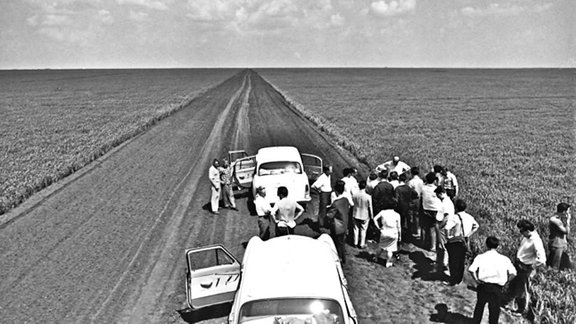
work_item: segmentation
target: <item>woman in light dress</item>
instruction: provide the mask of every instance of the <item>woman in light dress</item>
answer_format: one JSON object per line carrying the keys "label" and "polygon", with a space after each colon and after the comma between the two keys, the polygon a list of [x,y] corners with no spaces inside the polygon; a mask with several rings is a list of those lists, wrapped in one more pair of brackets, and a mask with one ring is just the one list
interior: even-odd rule
{"label": "woman in light dress", "polygon": [[381,210],[375,217],[374,221],[377,227],[380,229],[381,235],[379,246],[379,251],[377,252],[376,259],[377,260],[383,252],[386,253],[385,266],[389,267],[393,266],[392,261],[393,253],[398,251],[398,243],[401,237],[401,222],[400,215],[392,209]]}

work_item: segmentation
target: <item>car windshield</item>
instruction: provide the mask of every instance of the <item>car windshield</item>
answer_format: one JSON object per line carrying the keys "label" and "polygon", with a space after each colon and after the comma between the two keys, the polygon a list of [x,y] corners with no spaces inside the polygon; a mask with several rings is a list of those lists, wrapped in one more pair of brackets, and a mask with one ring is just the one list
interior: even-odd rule
{"label": "car windshield", "polygon": [[310,298],[285,298],[281,299],[271,299],[251,301],[245,304],[241,307],[239,319],[240,323],[265,324],[312,323],[325,324],[342,324],[344,323],[342,310],[338,303],[333,300]]}
{"label": "car windshield", "polygon": [[301,174],[302,172],[301,166],[298,162],[284,161],[277,161],[275,162],[270,162],[261,164],[258,171],[259,176],[271,175],[275,175],[288,173]]}

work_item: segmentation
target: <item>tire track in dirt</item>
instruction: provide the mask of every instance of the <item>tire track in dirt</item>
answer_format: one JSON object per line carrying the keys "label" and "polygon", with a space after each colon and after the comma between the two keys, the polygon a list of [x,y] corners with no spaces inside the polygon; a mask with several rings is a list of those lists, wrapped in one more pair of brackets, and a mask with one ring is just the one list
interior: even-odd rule
{"label": "tire track in dirt", "polygon": [[[137,299],[134,305],[127,305],[121,317],[128,318],[130,322],[154,321],[159,319],[146,317],[142,319],[141,315],[148,315],[147,309],[152,309],[157,302],[159,288],[163,287],[168,276],[164,275],[172,269],[166,266],[171,265],[169,258],[169,251],[177,246],[176,237],[169,234],[177,231],[180,226],[199,184],[200,180],[205,175],[204,166],[211,163],[210,155],[213,148],[218,147],[219,135],[223,133],[225,121],[230,118],[232,108],[238,106],[239,98],[246,97],[250,90],[248,76],[245,75],[239,88],[229,100],[225,108],[220,114],[211,132],[198,155],[201,159],[193,162],[188,172],[171,195],[170,199],[156,219],[156,223],[150,228],[150,232],[154,231],[158,223],[165,214],[169,214],[170,224],[164,230],[166,239],[151,255],[148,251],[149,256],[157,260],[145,284],[138,293]],[[144,241],[128,265],[127,270],[133,265],[141,253],[144,246]],[[111,292],[110,296],[113,295],[130,271],[126,271]],[[101,309],[95,314],[92,320],[97,319],[100,314],[106,307],[111,298],[108,298],[103,304]],[[175,210],[167,209],[173,201],[177,202]]]}

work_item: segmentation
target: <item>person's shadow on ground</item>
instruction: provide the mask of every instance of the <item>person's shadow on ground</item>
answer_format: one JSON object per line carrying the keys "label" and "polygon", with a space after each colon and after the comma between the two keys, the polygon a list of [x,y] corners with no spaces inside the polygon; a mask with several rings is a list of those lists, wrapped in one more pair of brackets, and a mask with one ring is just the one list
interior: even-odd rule
{"label": "person's shadow on ground", "polygon": [[425,281],[444,281],[449,278],[443,273],[439,273],[435,272],[435,262],[429,258],[421,251],[416,251],[409,254],[409,258],[415,263],[414,267],[417,271],[412,274],[412,279],[420,278]]}
{"label": "person's shadow on ground", "polygon": [[443,303],[440,303],[435,306],[437,313],[430,316],[430,322],[448,323],[461,324],[466,324],[473,323],[473,319],[458,313],[450,312],[447,305]]}

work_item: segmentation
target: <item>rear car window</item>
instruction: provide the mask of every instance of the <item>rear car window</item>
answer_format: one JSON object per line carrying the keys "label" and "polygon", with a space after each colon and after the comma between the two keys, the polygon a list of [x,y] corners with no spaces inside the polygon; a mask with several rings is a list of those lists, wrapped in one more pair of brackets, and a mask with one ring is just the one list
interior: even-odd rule
{"label": "rear car window", "polygon": [[261,164],[258,171],[259,176],[271,175],[275,175],[288,173],[301,174],[302,170],[301,166],[298,162],[282,161],[277,161],[275,162],[270,162]]}
{"label": "rear car window", "polygon": [[271,299],[259,300],[248,302],[241,307],[240,314],[240,323],[248,323],[252,322],[276,324],[291,323],[308,323],[339,324],[344,323],[343,314],[341,307],[336,301],[327,299],[309,298],[280,298],[278,299]]}

